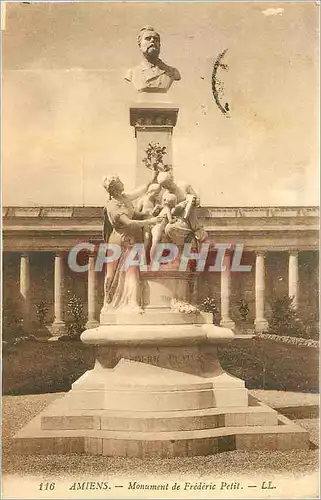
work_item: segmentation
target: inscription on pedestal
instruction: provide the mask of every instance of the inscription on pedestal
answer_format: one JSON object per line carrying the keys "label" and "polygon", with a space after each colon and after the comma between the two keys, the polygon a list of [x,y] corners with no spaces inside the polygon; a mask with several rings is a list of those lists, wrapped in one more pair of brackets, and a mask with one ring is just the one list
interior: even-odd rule
{"label": "inscription on pedestal", "polygon": [[154,355],[129,355],[124,359],[134,361],[145,363],[149,363],[159,365],[163,362],[169,361],[169,363],[182,364],[180,363],[194,362],[199,361],[199,355],[187,354],[178,355],[174,354],[169,354],[168,356]]}
{"label": "inscription on pedestal", "polygon": [[143,355],[140,356],[138,355],[134,356],[130,356],[125,359],[135,361],[146,363],[157,364],[157,366],[160,362],[160,360],[159,356]]}
{"label": "inscription on pedestal", "polygon": [[199,356],[188,354],[179,355],[171,354],[173,355],[169,355],[169,361],[172,362],[179,363],[194,362],[199,360]]}

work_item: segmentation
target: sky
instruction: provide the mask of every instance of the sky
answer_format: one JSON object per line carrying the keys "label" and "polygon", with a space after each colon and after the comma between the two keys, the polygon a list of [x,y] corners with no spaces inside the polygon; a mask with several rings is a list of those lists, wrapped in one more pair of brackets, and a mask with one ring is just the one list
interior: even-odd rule
{"label": "sky", "polygon": [[[103,205],[107,199],[101,183],[105,174],[119,173],[128,189],[133,188],[135,176],[136,142],[133,128],[129,125],[129,106],[137,101],[137,92],[123,79],[127,69],[139,63],[140,55],[136,39],[141,26],[152,25],[161,35],[161,59],[179,69],[183,80],[174,83],[166,97],[179,108],[178,121],[173,134],[173,165],[176,179],[190,182],[200,195],[202,205],[221,206],[317,205],[319,200],[318,69],[318,4],[310,1],[299,3],[222,3],[148,3],[7,3],[2,49],[3,61],[3,158],[3,204],[29,206],[56,205]],[[224,86],[224,100],[230,105],[230,118],[226,118],[217,107],[212,95],[211,78],[214,61],[225,48],[228,71],[219,70]]]}

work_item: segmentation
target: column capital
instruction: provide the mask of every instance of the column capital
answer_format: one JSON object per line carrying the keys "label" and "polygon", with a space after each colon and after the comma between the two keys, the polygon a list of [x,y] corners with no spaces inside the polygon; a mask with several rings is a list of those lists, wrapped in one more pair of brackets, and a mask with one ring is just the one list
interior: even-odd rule
{"label": "column capital", "polygon": [[299,253],[300,252],[296,249],[289,249],[288,252],[290,256],[293,256],[297,257]]}
{"label": "column capital", "polygon": [[29,253],[25,252],[22,252],[21,254],[21,258],[28,258],[29,260]]}
{"label": "column capital", "polygon": [[256,256],[260,256],[264,258],[267,256],[267,250],[256,250],[255,253]]}

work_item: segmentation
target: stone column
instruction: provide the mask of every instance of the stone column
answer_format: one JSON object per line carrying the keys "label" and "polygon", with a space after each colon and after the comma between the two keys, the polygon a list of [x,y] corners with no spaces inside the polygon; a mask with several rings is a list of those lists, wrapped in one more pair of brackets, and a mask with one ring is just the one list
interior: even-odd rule
{"label": "stone column", "polygon": [[256,312],[255,323],[255,330],[259,332],[268,329],[268,323],[265,317],[264,299],[265,289],[265,253],[261,251],[256,253],[255,281],[255,308]]}
{"label": "stone column", "polygon": [[98,327],[99,323],[96,319],[96,286],[95,263],[95,253],[90,253],[88,257],[88,317],[86,325],[86,329]]}
{"label": "stone column", "polygon": [[64,321],[63,320],[63,258],[61,253],[57,252],[55,255],[54,268],[54,321],[52,325],[52,332],[53,336],[58,337],[63,334],[64,334],[66,330]]}
{"label": "stone column", "polygon": [[298,274],[298,252],[296,251],[292,251],[292,249],[289,253],[289,269],[288,273],[289,287],[289,297],[293,297],[293,305],[296,309],[298,306],[299,285]]}
{"label": "stone column", "polygon": [[172,166],[172,137],[173,129],[177,122],[178,109],[169,104],[158,102],[154,103],[143,103],[130,108],[130,125],[135,127],[135,135],[137,143],[136,164],[136,172],[135,185],[139,186],[150,180],[150,172],[142,161],[146,155],[145,151],[150,143],[158,143],[162,146],[166,146],[167,156],[164,157],[164,162]]}
{"label": "stone column", "polygon": [[229,253],[225,253],[223,261],[223,266],[225,266],[225,270],[221,270],[221,315],[220,326],[232,329],[236,328],[235,327],[235,323],[230,317],[230,298],[231,276],[231,257]]}
{"label": "stone column", "polygon": [[20,260],[20,295],[22,299],[22,312],[23,326],[26,331],[28,330],[30,323],[30,295],[29,297],[30,289],[30,267],[29,256],[26,254],[22,254]]}

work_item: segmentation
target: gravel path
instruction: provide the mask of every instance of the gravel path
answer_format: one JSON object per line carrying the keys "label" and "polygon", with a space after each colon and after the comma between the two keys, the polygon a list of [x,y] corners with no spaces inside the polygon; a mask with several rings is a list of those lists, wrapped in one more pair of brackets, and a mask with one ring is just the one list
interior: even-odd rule
{"label": "gravel path", "polygon": [[261,390],[251,390],[250,392],[253,396],[258,398],[263,402],[274,408],[281,407],[292,406],[315,405],[319,405],[319,394],[294,392],[288,391],[266,390]]}
{"label": "gravel path", "polygon": [[292,421],[296,423],[305,429],[309,432],[310,441],[318,447],[320,443],[319,438],[319,430],[320,430],[319,426],[320,424],[319,419],[314,418],[312,419],[306,419],[294,420]]}
{"label": "gravel path", "polygon": [[[233,451],[205,457],[178,458],[170,459],[132,459],[82,455],[20,456],[12,454],[12,437],[18,430],[56,398],[64,394],[54,394],[19,396],[3,396],[3,451],[2,472],[13,474],[47,474],[54,478],[80,474],[93,474],[98,475],[108,472],[109,477],[117,477],[137,474],[146,476],[151,475],[169,475],[174,474],[181,477],[191,475],[199,477],[215,474],[224,474],[228,470],[229,474],[247,474],[271,472],[279,473],[286,472],[293,474],[298,473],[310,473],[318,468],[318,450],[297,450],[286,452],[255,451],[251,452]],[[318,443],[317,433],[318,429],[318,421],[314,419],[296,421],[310,432],[313,442]]]}

